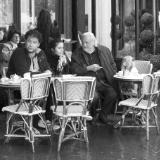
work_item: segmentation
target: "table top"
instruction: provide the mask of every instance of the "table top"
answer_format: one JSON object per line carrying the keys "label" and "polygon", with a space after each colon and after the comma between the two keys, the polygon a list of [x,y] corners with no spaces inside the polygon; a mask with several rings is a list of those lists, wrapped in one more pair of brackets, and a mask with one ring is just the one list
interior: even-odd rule
{"label": "table top", "polygon": [[20,86],[20,82],[8,81],[4,82],[0,81],[0,87],[7,88],[19,88]]}
{"label": "table top", "polygon": [[67,74],[69,75],[64,75],[60,76],[52,77],[52,81],[55,79],[57,79],[61,81],[88,81],[86,80],[90,81],[95,80],[95,77],[87,76],[79,76],[73,75],[69,74],[71,75]]}
{"label": "table top", "polygon": [[[87,76],[79,76],[68,74],[66,75],[59,76],[53,77],[52,76],[51,81],[54,81],[54,79],[57,79],[61,81],[91,81],[95,80],[95,77]],[[10,80],[2,81],[0,79],[0,87],[7,88],[20,88],[20,81],[16,82],[18,81],[14,81],[9,79]]]}
{"label": "table top", "polygon": [[136,75],[132,76],[134,75],[130,76],[132,75],[128,76],[120,76],[116,74],[117,75],[112,76],[114,77],[114,79],[122,81],[126,81],[137,82],[142,82],[143,78],[146,74],[141,74],[134,76]]}

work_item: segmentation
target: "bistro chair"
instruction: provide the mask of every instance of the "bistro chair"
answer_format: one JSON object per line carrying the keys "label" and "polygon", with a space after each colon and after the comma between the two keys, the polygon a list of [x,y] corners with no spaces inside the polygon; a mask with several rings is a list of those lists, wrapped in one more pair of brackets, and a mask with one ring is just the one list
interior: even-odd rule
{"label": "bistro chair", "polygon": [[[40,77],[36,76],[31,78],[22,78],[20,85],[21,99],[19,104],[10,105],[10,106],[3,107],[2,111],[6,111],[8,114],[7,113],[6,128],[6,142],[8,142],[9,141],[11,137],[22,137],[29,141],[32,145],[32,149],[33,153],[35,151],[34,146],[35,138],[38,137],[50,137],[49,131],[43,115],[45,112],[45,103],[48,96],[50,84],[51,74],[45,74],[44,76],[40,76]],[[41,134],[37,129],[33,127],[33,116],[38,115],[40,119],[41,119],[45,126],[46,133]]]}
{"label": "bistro chair", "polygon": [[[123,83],[125,82],[119,82],[119,84],[121,95],[121,99],[131,98],[135,97],[139,97],[140,92],[139,94],[138,91],[141,87],[141,83],[140,82],[136,83],[138,82],[135,83],[131,82]],[[152,72],[153,66],[154,65],[149,62],[151,61],[136,60],[134,62],[139,74],[151,74]],[[121,113],[123,112],[119,111],[118,110],[118,105],[116,105],[114,113],[114,115]],[[135,90],[132,89],[135,84],[137,85],[137,90],[133,89]]]}
{"label": "bistro chair", "polygon": [[150,61],[136,60],[133,62],[135,63],[135,67],[137,68],[139,74],[151,74],[152,72],[153,66],[154,65],[150,63]]}
{"label": "bistro chair", "polygon": [[59,139],[58,144],[58,151],[60,151],[61,146],[62,142],[63,142],[69,139],[76,139],[83,140],[88,143],[86,120],[91,120],[92,118],[88,113],[88,102],[93,100],[95,89],[96,82],[94,77],[74,77],[70,78],[54,78],[53,83],[53,85],[55,93],[55,97],[56,101],[55,105],[50,108],[53,110],[54,118],[52,122],[53,128],[55,123],[58,120],[60,127]]}
{"label": "bistro chair", "polygon": [[[141,127],[146,128],[147,141],[148,139],[149,141],[149,131],[150,127],[156,127],[157,129],[158,134],[159,132],[158,120],[157,113],[157,103],[159,95],[159,76],[147,75],[143,78],[142,91],[142,96],[139,98],[130,98],[119,102],[119,106],[124,106],[129,108],[122,114],[122,118],[118,125],[120,125],[120,127]],[[132,115],[132,119],[135,125],[125,125],[125,117],[130,114]],[[153,122],[152,120],[154,120],[154,124]]]}

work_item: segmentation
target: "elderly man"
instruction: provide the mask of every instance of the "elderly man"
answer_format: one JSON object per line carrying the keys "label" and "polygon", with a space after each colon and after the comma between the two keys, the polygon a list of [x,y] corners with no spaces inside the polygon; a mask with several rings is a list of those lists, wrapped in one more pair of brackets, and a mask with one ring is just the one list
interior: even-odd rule
{"label": "elderly man", "polygon": [[[104,122],[105,123],[107,123],[107,116],[111,113],[113,112],[116,102],[117,97],[116,88],[116,83],[114,83],[113,76],[116,72],[116,66],[112,56],[108,48],[103,46],[96,46],[96,40],[94,35],[90,32],[85,32],[87,33],[82,34],[81,40],[82,42],[82,46],[75,51],[72,55],[71,62],[71,69],[72,73],[82,76],[92,76],[96,77],[97,82],[96,85],[96,92],[99,97],[100,97],[101,101],[101,105],[102,109],[100,115],[100,120]],[[95,98],[95,99],[92,104],[93,104],[93,109],[97,104],[97,98]]]}

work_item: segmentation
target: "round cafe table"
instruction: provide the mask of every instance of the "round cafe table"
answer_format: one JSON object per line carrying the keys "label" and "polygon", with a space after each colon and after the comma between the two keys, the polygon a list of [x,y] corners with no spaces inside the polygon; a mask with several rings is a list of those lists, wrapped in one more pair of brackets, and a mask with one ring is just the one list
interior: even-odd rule
{"label": "round cafe table", "polygon": [[[140,98],[141,94],[141,92],[143,77],[147,74],[141,74],[134,76],[136,75],[132,76],[134,75],[130,76],[121,76],[117,74],[113,76],[115,77],[114,78],[118,83],[119,89],[121,94],[120,95],[120,99],[122,100],[128,98],[130,98],[134,96],[135,97]],[[132,85],[135,85],[133,84],[137,84],[137,89],[135,93],[134,93],[132,89]],[[118,105],[116,105],[115,113],[121,113],[122,115],[124,114],[123,111],[118,111]],[[114,127],[117,127],[117,123],[118,125],[119,123],[120,122],[116,123]]]}
{"label": "round cafe table", "polygon": [[116,74],[115,76],[114,74],[114,79],[119,80],[117,81],[122,81],[135,82],[142,82],[143,78],[146,74],[140,74],[136,76],[120,76]]}
{"label": "round cafe table", "polygon": [[137,92],[137,97],[140,97],[141,93],[142,84],[143,78],[146,74],[141,74],[134,76],[136,75],[128,76],[120,76],[116,74],[115,76],[114,74],[114,78],[117,82],[118,81],[121,93],[123,94],[122,89],[122,85],[124,82],[133,83],[138,85]]}
{"label": "round cafe table", "polygon": [[5,82],[2,82],[0,79],[0,87],[6,90],[8,94],[8,105],[9,105],[13,104],[14,100],[14,98],[13,91],[16,90],[20,90],[20,81],[18,82],[14,82],[10,80]]}

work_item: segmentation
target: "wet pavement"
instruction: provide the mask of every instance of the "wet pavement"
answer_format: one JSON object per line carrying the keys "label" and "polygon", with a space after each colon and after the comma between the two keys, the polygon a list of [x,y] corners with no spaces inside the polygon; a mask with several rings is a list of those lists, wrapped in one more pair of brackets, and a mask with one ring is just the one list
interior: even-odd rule
{"label": "wet pavement", "polygon": [[53,144],[51,145],[48,139],[37,140],[35,146],[35,153],[32,153],[32,149],[30,143],[29,143],[23,139],[13,139],[8,143],[4,145],[5,115],[0,113],[0,160],[160,160],[160,135],[157,135],[156,129],[151,129],[150,136],[150,140],[148,143],[146,140],[146,134],[144,129],[116,129],[111,126],[102,125],[98,126],[93,126],[95,125],[88,124],[88,129],[89,143],[88,147],[84,142],[74,140],[70,140],[63,143],[61,150],[58,155],[57,150],[57,136],[53,136]]}

